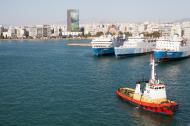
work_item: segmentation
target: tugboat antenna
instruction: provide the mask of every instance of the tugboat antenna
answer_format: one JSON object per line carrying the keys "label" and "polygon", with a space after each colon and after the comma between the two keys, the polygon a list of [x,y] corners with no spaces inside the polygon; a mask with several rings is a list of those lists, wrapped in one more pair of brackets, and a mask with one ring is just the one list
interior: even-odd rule
{"label": "tugboat antenna", "polygon": [[155,71],[155,61],[153,55],[151,53],[150,58],[152,67],[151,70],[151,80],[154,81],[155,79],[156,74]]}

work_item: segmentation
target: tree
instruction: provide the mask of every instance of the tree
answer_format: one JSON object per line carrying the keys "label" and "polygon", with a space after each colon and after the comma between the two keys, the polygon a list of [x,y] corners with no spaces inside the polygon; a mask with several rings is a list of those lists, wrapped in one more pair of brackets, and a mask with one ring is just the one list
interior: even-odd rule
{"label": "tree", "polygon": [[87,38],[92,36],[90,32],[87,33],[89,34],[84,34],[84,37]]}
{"label": "tree", "polygon": [[119,31],[118,34],[119,35],[123,35],[123,32]]}
{"label": "tree", "polygon": [[72,38],[72,35],[70,34],[69,33],[68,38]]}
{"label": "tree", "polygon": [[105,34],[102,32],[97,32],[96,35],[96,37],[99,37],[100,36]]}
{"label": "tree", "polygon": [[125,35],[129,37],[133,35],[132,34],[131,32],[124,32]]}
{"label": "tree", "polygon": [[145,36],[143,37],[151,37],[150,33],[146,32],[141,33]]}
{"label": "tree", "polygon": [[152,33],[152,37],[157,38],[159,38],[161,35],[161,33],[157,31],[156,31]]}
{"label": "tree", "polygon": [[92,36],[90,32],[88,32],[87,37],[91,37]]}
{"label": "tree", "polygon": [[114,36],[117,34],[114,32],[111,34]]}
{"label": "tree", "polygon": [[0,34],[0,39],[4,39],[3,33]]}
{"label": "tree", "polygon": [[144,36],[147,37],[159,38],[161,35],[161,33],[157,31],[151,33],[145,32],[143,32]]}

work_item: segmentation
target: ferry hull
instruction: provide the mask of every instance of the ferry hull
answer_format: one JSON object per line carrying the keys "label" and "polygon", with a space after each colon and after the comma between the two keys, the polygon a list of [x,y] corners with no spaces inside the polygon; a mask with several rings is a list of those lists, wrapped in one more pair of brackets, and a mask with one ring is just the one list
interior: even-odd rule
{"label": "ferry hull", "polygon": [[169,51],[156,50],[155,52],[154,50],[154,56],[156,60],[161,61],[175,60],[179,59],[186,58],[189,56],[187,52],[183,52]]}
{"label": "ferry hull", "polygon": [[149,111],[156,113],[161,114],[172,116],[176,110],[177,110],[178,106],[176,103],[166,103],[162,105],[152,103],[148,103],[137,100],[134,99],[128,96],[123,94],[117,90],[116,93],[118,96],[124,100],[129,102],[130,103],[143,109]]}
{"label": "ferry hull", "polygon": [[107,55],[113,55],[114,53],[114,48],[92,48],[92,49],[94,53],[94,55],[98,56]]}
{"label": "ferry hull", "polygon": [[150,49],[136,48],[114,48],[115,52],[115,55],[118,56],[133,56],[146,54],[151,52],[151,50]]}

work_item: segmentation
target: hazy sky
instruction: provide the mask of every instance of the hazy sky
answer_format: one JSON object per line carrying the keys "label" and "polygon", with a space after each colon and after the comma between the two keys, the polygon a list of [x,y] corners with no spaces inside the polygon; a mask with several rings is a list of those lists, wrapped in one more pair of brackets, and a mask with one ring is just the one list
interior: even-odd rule
{"label": "hazy sky", "polygon": [[74,8],[79,9],[80,13],[80,22],[105,21],[124,21],[128,22],[135,21],[137,22],[142,21],[171,21],[190,17],[190,0],[0,0],[0,10],[1,8],[0,24],[12,24],[16,25],[21,24],[30,24],[63,23],[66,21],[66,12],[68,8]]}

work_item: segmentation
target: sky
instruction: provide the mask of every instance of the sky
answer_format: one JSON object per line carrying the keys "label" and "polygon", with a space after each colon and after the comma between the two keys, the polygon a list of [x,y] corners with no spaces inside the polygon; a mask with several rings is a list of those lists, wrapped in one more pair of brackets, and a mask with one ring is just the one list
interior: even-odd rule
{"label": "sky", "polygon": [[12,24],[12,25],[35,24],[61,24],[66,23],[67,13],[67,9],[79,9],[79,13],[80,23],[104,22],[136,22],[151,21],[168,22],[177,20],[185,18],[190,18],[190,0],[0,0],[0,10],[1,8],[0,24],[8,25]]}

